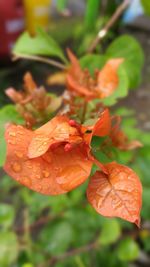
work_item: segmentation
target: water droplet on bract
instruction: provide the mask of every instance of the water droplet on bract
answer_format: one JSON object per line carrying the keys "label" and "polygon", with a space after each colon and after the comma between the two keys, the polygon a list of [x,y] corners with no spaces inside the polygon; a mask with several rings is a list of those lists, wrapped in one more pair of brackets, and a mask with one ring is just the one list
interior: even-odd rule
{"label": "water droplet on bract", "polygon": [[46,140],[43,144],[44,146],[48,144],[47,143]]}
{"label": "water droplet on bract", "polygon": [[38,149],[39,152],[42,152],[44,148],[43,144],[42,147],[41,145]]}
{"label": "water droplet on bract", "polygon": [[35,178],[40,179],[41,177],[38,173],[37,175],[36,173]]}
{"label": "water droplet on bract", "polygon": [[32,165],[28,164],[27,167],[28,169],[32,169]]}
{"label": "water droplet on bract", "polygon": [[9,144],[14,145],[16,144],[16,141],[13,139],[10,140],[9,138],[8,142]]}
{"label": "water droplet on bract", "polygon": [[14,132],[9,132],[9,136],[11,136],[15,137],[16,135],[16,133]]}
{"label": "water droplet on bract", "polygon": [[17,131],[17,134],[22,135],[23,135],[23,132],[21,131]]}
{"label": "water droplet on bract", "polygon": [[32,186],[31,185],[31,180],[28,178],[24,177],[21,181],[22,184],[28,187]]}
{"label": "water droplet on bract", "polygon": [[23,157],[23,153],[22,153],[19,151],[15,151],[15,155],[19,158],[22,158]]}
{"label": "water droplet on bract", "polygon": [[44,177],[47,178],[48,178],[49,174],[49,172],[45,170],[43,172]]}
{"label": "water droplet on bract", "polygon": [[42,189],[42,185],[36,185],[36,189],[37,191],[41,191]]}
{"label": "water droplet on bract", "polygon": [[12,167],[13,171],[17,172],[16,173],[21,171],[21,166],[18,162],[14,162],[16,163],[13,163]]}

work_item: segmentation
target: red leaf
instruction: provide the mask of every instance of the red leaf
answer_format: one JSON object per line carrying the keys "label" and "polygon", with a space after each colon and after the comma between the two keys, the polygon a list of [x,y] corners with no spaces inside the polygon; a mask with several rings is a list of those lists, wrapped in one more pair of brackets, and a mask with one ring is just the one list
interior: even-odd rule
{"label": "red leaf", "polygon": [[43,155],[39,157],[31,159],[28,158],[28,147],[30,143],[34,133],[21,126],[12,125],[7,128],[5,137],[7,142],[7,153],[6,162],[4,168],[6,172],[18,182],[33,190],[46,195],[55,195],[64,193],[69,191],[83,183],[87,179],[90,174],[92,165],[91,161],[87,159],[86,151],[82,145],[75,147],[70,151],[66,152],[64,151],[64,147],[65,146],[61,145],[55,149],[50,150]]}
{"label": "red leaf", "polygon": [[140,213],[142,202],[142,187],[139,179],[135,172],[129,168],[125,166],[113,162],[108,164],[104,165],[108,170],[108,174],[104,174],[103,172],[97,171],[91,178],[88,186],[87,193],[87,197],[90,204],[94,207],[97,212],[104,216],[109,217],[119,217],[134,223],[139,226],[140,224]]}

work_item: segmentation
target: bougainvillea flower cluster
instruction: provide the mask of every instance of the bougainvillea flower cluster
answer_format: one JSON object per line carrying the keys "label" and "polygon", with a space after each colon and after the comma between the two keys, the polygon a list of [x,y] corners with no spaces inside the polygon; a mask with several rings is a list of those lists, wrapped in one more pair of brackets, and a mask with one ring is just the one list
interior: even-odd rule
{"label": "bougainvillea flower cluster", "polygon": [[[92,144],[92,140],[97,136],[101,143],[99,150],[109,148],[115,147],[122,150],[130,150],[141,146],[141,143],[136,140],[130,141],[126,135],[120,128],[120,116],[111,116],[109,109],[104,106],[100,99],[108,97],[114,93],[118,87],[119,81],[118,69],[123,60],[119,58],[107,61],[103,68],[95,71],[95,75],[93,78],[87,70],[82,70],[78,60],[72,52],[68,49],[68,53],[71,64],[66,69],[66,82],[69,107],[69,112],[64,112],[64,105],[51,120],[47,119],[49,115],[49,108],[55,106],[54,111],[61,105],[56,105],[55,100],[50,97],[46,92],[44,88],[38,88],[30,74],[26,74],[25,79],[24,91],[18,92],[10,87],[5,93],[23,110],[22,114],[26,121],[27,128],[20,125],[11,124],[7,127],[5,135],[7,146],[7,154],[4,169],[10,176],[21,184],[37,192],[47,195],[57,195],[66,193],[74,189],[82,184],[89,178],[89,183],[87,189],[87,198],[89,202],[97,212],[106,217],[119,217],[134,223],[139,226],[140,224],[140,213],[142,202],[142,187],[139,179],[135,172],[129,168],[114,161],[105,164],[96,158]],[[90,101],[98,98],[99,103],[94,105],[94,113],[90,112],[88,108]],[[43,125],[39,127],[39,118],[44,120]],[[97,170],[93,173],[93,165],[97,165]],[[78,107],[78,112],[76,112],[76,104]],[[35,125],[31,119],[35,120]],[[92,116],[96,112],[96,116]],[[33,131],[33,124],[35,128]]]}
{"label": "bougainvillea flower cluster", "polygon": [[119,82],[117,71],[120,65],[123,61],[124,60],[120,58],[114,59],[107,61],[103,68],[99,71],[95,70],[95,77],[93,78],[90,74],[88,70],[82,70],[80,64],[78,60],[73,53],[69,50],[68,49],[68,54],[71,62],[71,66],[67,74],[67,86],[69,91],[74,95],[84,97],[88,101],[95,98],[99,98],[102,99],[107,97],[113,94],[113,92],[117,89]]}
{"label": "bougainvillea flower cluster", "polygon": [[31,73],[27,72],[24,77],[24,85],[23,90],[18,91],[13,88],[8,88],[5,92],[8,97],[16,104],[17,109],[20,114],[24,119],[26,121],[26,125],[30,128],[37,123],[38,123],[43,120],[43,117],[48,118],[49,114],[55,111],[60,107],[61,103],[61,97],[53,98],[48,94],[43,86],[39,87],[37,85],[33,79]]}
{"label": "bougainvillea flower cluster", "polygon": [[101,214],[108,217],[117,216],[135,223],[139,226],[140,220],[139,218],[141,205],[141,196],[142,190],[140,182],[136,174],[130,169],[115,162],[104,164],[97,161],[92,154],[91,149],[91,143],[92,137],[96,135],[101,137],[109,135],[111,129],[109,112],[106,108],[94,125],[90,126],[81,125],[75,121],[64,116],[57,116],[37,130],[33,131],[27,129],[22,126],[10,125],[6,130],[7,152],[6,162],[4,167],[5,171],[17,181],[35,191],[48,195],[56,195],[66,193],[80,185],[87,180],[90,175],[93,163],[97,164],[100,169],[91,178],[87,190],[87,197],[92,206]]}

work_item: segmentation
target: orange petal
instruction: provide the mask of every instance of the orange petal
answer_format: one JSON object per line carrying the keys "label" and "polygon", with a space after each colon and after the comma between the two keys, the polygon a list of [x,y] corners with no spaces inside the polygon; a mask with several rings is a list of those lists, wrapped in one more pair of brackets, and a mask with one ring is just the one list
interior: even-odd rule
{"label": "orange petal", "polygon": [[57,116],[47,123],[35,131],[31,142],[29,146],[28,153],[29,158],[35,158],[40,156],[44,154],[50,147],[53,144],[65,142],[74,143],[80,143],[82,140],[76,128],[69,125],[69,120],[67,117],[63,116]]}
{"label": "orange petal", "polygon": [[71,75],[78,76],[83,75],[83,72],[80,66],[80,64],[77,58],[72,52],[70,49],[67,49],[67,53],[71,63],[71,68],[70,66],[69,72],[73,74]]}
{"label": "orange petal", "polygon": [[66,77],[67,81],[67,86],[68,90],[69,90],[74,93],[80,96],[85,97],[89,100],[90,99],[95,98],[95,93],[91,91],[86,87],[85,88],[82,84],[81,86],[79,82],[79,77],[75,78],[71,75],[69,74],[68,73]]}
{"label": "orange petal", "polygon": [[119,124],[120,123],[116,124],[112,129],[111,132],[110,137],[112,141],[113,145],[121,150],[127,151],[128,150],[132,150],[143,146],[142,143],[137,140],[135,140],[129,141],[129,140],[126,134],[121,130],[120,131]]}
{"label": "orange petal", "polygon": [[105,109],[102,113],[100,117],[96,123],[94,127],[92,135],[100,136],[101,137],[109,135],[111,127],[111,121],[110,114],[108,109]]}
{"label": "orange petal", "polygon": [[[103,137],[109,135],[111,128],[111,119],[110,114],[108,109],[106,109],[101,113],[100,117],[95,124],[96,125],[90,126],[82,126],[82,131],[84,135],[84,139],[86,143],[90,145],[92,137],[95,136]],[[91,133],[87,133],[85,132],[89,130],[91,130]]]}
{"label": "orange petal", "polygon": [[32,139],[33,132],[26,129],[20,126],[11,125],[11,126],[7,128],[6,135],[5,135],[7,143],[7,153],[6,162],[4,168],[7,173],[13,178],[20,183],[29,188],[40,193],[48,195],[55,195],[64,193],[69,191],[83,183],[88,177],[90,173],[92,165],[91,161],[89,161],[83,147],[79,146],[75,148],[69,152],[64,152],[64,149],[62,145],[54,151],[50,151],[38,158],[34,159],[30,159],[27,157],[28,147],[31,137]]}
{"label": "orange petal", "polygon": [[81,69],[80,64],[78,60],[74,54],[68,49],[67,50],[67,51],[69,58],[71,62],[71,66],[68,71],[66,78],[68,90],[72,91],[71,92],[81,96],[83,96],[89,99],[92,99],[94,96],[95,98],[95,93],[91,91],[85,86],[83,81],[85,77],[85,74],[83,70]]}
{"label": "orange petal", "polygon": [[16,91],[14,88],[9,88],[5,90],[6,95],[15,103],[17,103],[21,102],[23,98],[21,93]]}
{"label": "orange petal", "polygon": [[37,87],[37,86],[33,79],[32,75],[28,72],[24,75],[24,79],[25,87],[28,93],[32,93],[34,89],[35,90]]}
{"label": "orange petal", "polygon": [[123,61],[123,59],[119,58],[121,59],[112,59],[107,62],[103,68],[99,73],[97,80],[97,88],[96,88],[100,97],[100,98],[104,98],[110,96],[117,88],[119,83],[119,79],[118,76],[117,71],[120,65]]}
{"label": "orange petal", "polygon": [[108,175],[101,172],[97,171],[94,175],[90,180],[87,191],[87,197],[90,204],[94,207],[97,212],[104,216],[109,217],[119,217],[126,220],[134,223],[140,226],[140,213],[142,202],[142,187],[139,179],[135,172],[129,168],[125,166],[113,162],[105,165],[108,171]]}

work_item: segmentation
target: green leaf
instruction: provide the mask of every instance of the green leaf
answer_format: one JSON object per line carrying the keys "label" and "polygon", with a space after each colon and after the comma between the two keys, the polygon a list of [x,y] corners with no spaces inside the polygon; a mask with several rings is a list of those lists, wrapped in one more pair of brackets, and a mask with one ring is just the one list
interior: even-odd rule
{"label": "green leaf", "polygon": [[31,263],[25,263],[20,267],[33,267],[35,266]]}
{"label": "green leaf", "polygon": [[144,55],[142,49],[140,45],[136,40],[136,39],[128,35],[124,35],[118,38],[110,44],[106,51],[106,56],[108,56],[110,58],[124,58],[125,60],[123,64],[122,64],[124,67],[128,77],[129,81],[130,88],[134,88],[138,86],[141,80],[141,70],[143,66],[144,60]]}
{"label": "green leaf", "polygon": [[52,253],[52,255],[57,255],[62,253],[66,251],[71,243],[73,239],[73,236],[74,232],[72,227],[69,223],[64,221],[56,224],[50,229],[45,229],[42,234],[43,234],[42,238],[46,238],[46,252],[48,253]]}
{"label": "green leaf", "polygon": [[121,230],[119,222],[115,219],[110,219],[112,220],[107,219],[106,222],[104,222],[100,236],[99,241],[101,245],[108,245],[116,242],[120,236],[121,234]]}
{"label": "green leaf", "polygon": [[150,15],[150,1],[148,0],[141,0],[142,5],[146,14],[149,15]]}
{"label": "green leaf", "polygon": [[0,235],[0,266],[6,267],[10,266],[14,263],[17,258],[18,254],[18,249],[19,249],[16,235],[12,232],[2,232],[1,230]]}
{"label": "green leaf", "polygon": [[33,37],[30,36],[28,32],[24,32],[20,37],[16,43],[14,49],[13,48],[13,53],[19,54],[34,55],[51,56],[55,56],[59,58],[66,63],[66,59],[64,56],[63,52],[56,41],[48,34],[40,28],[41,29],[38,29],[35,36]]}
{"label": "green leaf", "polygon": [[1,150],[0,157],[0,167],[3,166],[5,160],[6,150],[6,145],[4,137],[5,127],[7,123],[12,123],[21,124],[23,123],[23,119],[20,116],[16,110],[15,106],[13,105],[5,105],[0,111],[0,152]]}
{"label": "green leaf", "polygon": [[101,0],[87,0],[86,9],[85,13],[84,26],[85,30],[89,32],[89,31],[93,30],[96,24],[97,19],[99,15],[99,11],[101,2]]}
{"label": "green leaf", "polygon": [[12,206],[8,204],[0,204],[0,224],[2,227],[7,229],[7,228],[11,226],[14,220],[15,215],[13,206]]}
{"label": "green leaf", "polygon": [[86,55],[80,58],[80,63],[82,68],[84,69],[88,69],[90,72],[92,76],[97,68],[99,70],[103,67],[107,60],[107,57],[101,55],[93,54],[91,55]]}
{"label": "green leaf", "polygon": [[122,240],[119,245],[117,250],[117,254],[120,260],[125,261],[133,261],[137,259],[139,255],[139,249],[138,245],[134,240],[130,238],[125,238],[127,239]]}
{"label": "green leaf", "polygon": [[60,11],[61,12],[66,8],[67,4],[67,0],[57,0],[56,2],[56,6],[59,12]]}

